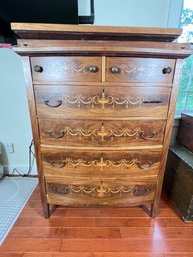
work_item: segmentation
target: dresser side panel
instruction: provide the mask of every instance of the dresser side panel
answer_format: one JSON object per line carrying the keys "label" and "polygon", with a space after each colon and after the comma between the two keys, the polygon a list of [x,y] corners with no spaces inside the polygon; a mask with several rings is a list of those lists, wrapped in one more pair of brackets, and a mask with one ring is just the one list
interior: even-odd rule
{"label": "dresser side panel", "polygon": [[158,178],[157,183],[154,201],[152,208],[152,215],[154,218],[157,214],[162,187],[165,170],[170,141],[172,130],[173,121],[175,112],[177,99],[180,82],[182,65],[183,64],[183,60],[178,59],[177,61],[176,59],[176,64],[174,77],[172,90],[171,94],[169,107],[168,114],[168,118],[166,126],[164,140],[162,154],[160,166],[160,170]]}
{"label": "dresser side panel", "polygon": [[25,79],[26,85],[28,102],[30,115],[32,131],[34,143],[36,159],[38,172],[39,183],[41,200],[44,214],[45,217],[49,217],[49,206],[47,202],[47,197],[45,180],[43,172],[40,148],[39,131],[38,124],[36,116],[36,107],[35,103],[33,86],[32,82],[31,71],[30,59],[26,56],[27,57],[22,57],[23,66]]}

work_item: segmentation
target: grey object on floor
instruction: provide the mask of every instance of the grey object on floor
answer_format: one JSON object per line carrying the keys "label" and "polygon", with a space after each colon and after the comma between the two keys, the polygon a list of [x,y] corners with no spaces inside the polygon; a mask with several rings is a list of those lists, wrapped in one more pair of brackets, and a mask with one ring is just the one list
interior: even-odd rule
{"label": "grey object on floor", "polygon": [[0,180],[0,245],[1,245],[8,234],[26,203],[34,190],[38,182],[39,181],[35,178],[17,177],[5,177]]}

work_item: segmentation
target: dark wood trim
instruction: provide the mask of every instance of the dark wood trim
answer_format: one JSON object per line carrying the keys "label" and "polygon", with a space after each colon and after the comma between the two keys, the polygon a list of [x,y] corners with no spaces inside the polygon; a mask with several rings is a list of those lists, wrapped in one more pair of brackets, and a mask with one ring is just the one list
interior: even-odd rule
{"label": "dark wood trim", "polygon": [[14,51],[21,55],[39,56],[44,55],[52,55],[50,54],[58,55],[62,54],[69,55],[82,55],[115,56],[119,52],[119,56],[142,57],[148,57],[173,58],[184,58],[192,54],[192,50],[190,50],[190,43],[175,44],[177,43],[155,42],[134,42],[106,41],[92,41],[92,44],[90,41],[78,40],[80,41],[74,40],[67,41],[61,40],[35,40],[19,39],[18,42],[18,46],[13,47]]}
{"label": "dark wood trim", "polygon": [[27,93],[28,103],[29,107],[32,130],[32,132],[34,141],[34,145],[36,158],[38,172],[38,176],[40,184],[40,193],[44,216],[47,218],[49,217],[49,205],[47,202],[47,198],[45,184],[41,158],[40,146],[39,135],[39,130],[37,121],[36,116],[36,108],[34,98],[34,94],[32,82],[31,73],[30,62],[29,57],[24,57],[22,58],[24,73],[25,78]]}
{"label": "dark wood trim", "polygon": [[125,41],[129,40],[140,41],[155,41],[170,42],[174,40],[181,35],[183,29],[173,28],[145,28],[141,27],[139,28],[135,27],[101,26],[92,26],[70,25],[58,24],[24,23],[11,23],[12,30],[22,38],[43,39],[70,39],[99,40],[121,40]]}
{"label": "dark wood trim", "polygon": [[90,56],[117,56],[117,51],[119,51],[119,56],[122,57],[128,57],[128,55],[131,57],[147,57],[164,58],[172,59],[174,58],[183,59],[189,56],[192,52],[191,50],[179,51],[171,51],[173,50],[164,51],[161,49],[156,51],[151,49],[138,49],[140,48],[132,49],[121,49],[115,48],[114,50],[102,49],[98,48],[98,49],[89,48],[85,49],[67,49],[62,47],[58,48],[42,48],[44,47],[34,49],[30,48],[21,48],[13,47],[13,50],[19,54],[20,55],[25,56],[27,55],[32,57],[33,56],[49,56],[54,54],[56,56],[64,55],[69,56],[81,56],[85,55]]}

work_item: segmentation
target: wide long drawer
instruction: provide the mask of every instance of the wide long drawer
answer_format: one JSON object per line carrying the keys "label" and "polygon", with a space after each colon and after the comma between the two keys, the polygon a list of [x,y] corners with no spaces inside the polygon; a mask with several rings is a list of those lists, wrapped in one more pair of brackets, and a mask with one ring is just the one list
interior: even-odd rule
{"label": "wide long drawer", "polygon": [[74,178],[77,176],[83,176],[90,177],[94,175],[101,178],[106,176],[108,177],[115,178],[124,177],[128,175],[134,177],[153,176],[158,174],[161,156],[161,150],[137,150],[123,151],[81,150],[75,149],[77,150],[50,149],[42,148],[42,158],[43,168],[45,176],[70,176]]}
{"label": "wide long drawer", "polygon": [[42,144],[61,145],[66,146],[66,145],[75,147],[89,145],[89,146],[102,147],[115,146],[117,147],[122,146],[126,147],[131,146],[137,146],[135,145],[143,146],[160,145],[162,144],[166,120],[131,121],[113,120],[109,121],[101,120],[83,120],[43,119],[39,119],[40,135],[40,139]]}
{"label": "wide long drawer", "polygon": [[70,206],[78,206],[82,207],[95,206],[111,206],[122,207],[132,205],[138,205],[143,204],[147,202],[152,202],[154,198],[156,182],[156,178],[146,178],[146,180],[141,180],[122,179],[114,180],[105,179],[107,180],[93,179],[84,179],[80,178],[75,181],[71,179],[56,177],[46,177],[47,193],[47,198],[49,203],[54,204],[60,204]]}
{"label": "wide long drawer", "polygon": [[32,75],[34,83],[48,83],[67,82],[97,82],[101,81],[101,75],[102,71],[101,64],[102,62],[101,57],[73,57],[69,56],[63,57],[59,57],[31,57]]}
{"label": "wide long drawer", "polygon": [[35,85],[35,93],[37,110],[37,114],[41,117],[61,118],[72,117],[107,117],[145,117],[143,116],[152,117],[167,118],[168,106],[170,95],[170,88],[164,87],[113,87],[89,86],[91,87],[83,86],[82,87],[65,85],[57,86],[47,86],[49,85],[39,86]]}

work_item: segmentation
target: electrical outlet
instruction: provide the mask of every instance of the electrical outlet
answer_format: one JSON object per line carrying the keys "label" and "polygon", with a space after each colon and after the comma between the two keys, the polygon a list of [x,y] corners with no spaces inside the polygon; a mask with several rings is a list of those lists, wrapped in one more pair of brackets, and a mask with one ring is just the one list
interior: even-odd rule
{"label": "electrical outlet", "polygon": [[14,153],[14,144],[12,143],[6,143],[5,145],[5,149],[7,154],[11,154]]}

